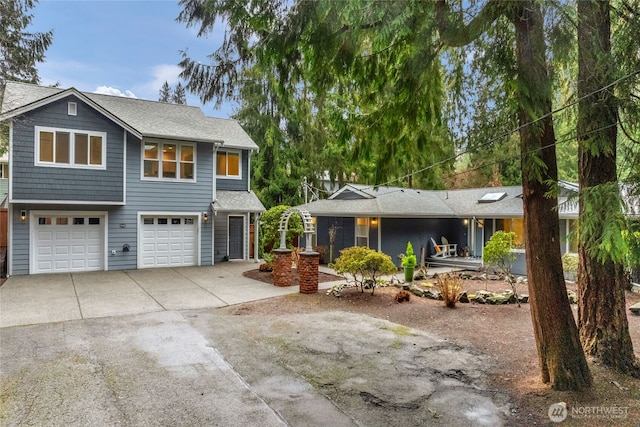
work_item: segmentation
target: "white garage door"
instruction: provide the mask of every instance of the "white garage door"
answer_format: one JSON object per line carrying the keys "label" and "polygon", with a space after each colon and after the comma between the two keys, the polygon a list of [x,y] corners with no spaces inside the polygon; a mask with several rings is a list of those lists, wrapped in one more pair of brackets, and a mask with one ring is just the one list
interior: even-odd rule
{"label": "white garage door", "polygon": [[104,270],[105,215],[80,215],[68,212],[34,216],[33,251],[33,273],[73,272],[81,271]]}
{"label": "white garage door", "polygon": [[141,228],[140,268],[176,266],[189,266],[196,265],[197,247],[197,217],[177,216],[143,216]]}

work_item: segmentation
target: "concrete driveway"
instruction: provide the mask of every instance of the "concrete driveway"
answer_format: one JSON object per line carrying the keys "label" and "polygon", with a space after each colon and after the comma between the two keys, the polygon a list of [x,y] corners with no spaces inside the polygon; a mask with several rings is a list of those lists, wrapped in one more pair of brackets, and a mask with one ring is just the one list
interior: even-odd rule
{"label": "concrete driveway", "polygon": [[[10,277],[0,288],[0,327],[36,324],[105,317],[130,315],[169,310],[182,310],[219,307],[299,292],[299,286],[280,288],[244,277],[242,272],[257,268],[257,264],[253,262],[228,262],[209,267],[191,267],[73,273],[65,273]],[[331,283],[322,283],[320,287],[329,288]]]}
{"label": "concrete driveway", "polygon": [[213,267],[205,267],[11,277],[0,289],[0,425],[15,426],[290,426],[465,426],[509,426],[510,398],[488,386],[485,373],[492,366],[488,357],[471,348],[380,319],[346,312],[294,313],[253,313],[250,305],[221,310],[213,308],[291,293],[290,298],[304,298],[297,287],[281,288],[244,278],[242,272],[256,267],[255,263],[227,263]]}

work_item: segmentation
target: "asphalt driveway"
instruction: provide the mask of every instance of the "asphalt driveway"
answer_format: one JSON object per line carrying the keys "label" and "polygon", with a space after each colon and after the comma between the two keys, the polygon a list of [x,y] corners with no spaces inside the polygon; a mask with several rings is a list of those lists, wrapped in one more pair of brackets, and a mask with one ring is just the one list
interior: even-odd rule
{"label": "asphalt driveway", "polygon": [[488,386],[485,376],[491,364],[487,356],[469,347],[380,319],[354,313],[334,312],[277,315],[252,313],[251,306],[239,306],[220,311],[217,307],[285,294],[292,298],[305,298],[296,287],[279,288],[242,277],[242,270],[256,268],[254,263],[229,263],[224,266],[23,277],[10,278],[0,289],[0,425],[15,426],[373,426],[405,425],[480,426],[509,425],[510,398]]}

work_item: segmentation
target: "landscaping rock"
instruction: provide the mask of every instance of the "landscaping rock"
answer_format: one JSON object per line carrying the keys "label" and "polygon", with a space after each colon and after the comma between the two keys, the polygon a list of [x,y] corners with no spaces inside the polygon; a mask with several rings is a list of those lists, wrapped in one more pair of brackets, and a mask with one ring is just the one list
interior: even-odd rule
{"label": "landscaping rock", "polygon": [[519,294],[519,298],[518,298],[520,303],[528,303],[529,299],[529,295],[527,294]]}
{"label": "landscaping rock", "polygon": [[524,284],[528,283],[528,281],[526,276],[519,276],[517,277],[516,278],[516,284]]}
{"label": "landscaping rock", "polygon": [[631,312],[635,315],[640,315],[640,302],[634,304],[629,308]]}
{"label": "landscaping rock", "polygon": [[505,295],[495,294],[492,296],[487,298],[486,300],[488,304],[498,305],[507,304],[509,303],[509,297]]}
{"label": "landscaping rock", "polygon": [[461,303],[469,303],[470,301],[469,297],[468,296],[467,292],[462,292],[459,297],[458,301]]}
{"label": "landscaping rock", "polygon": [[488,278],[489,280],[496,281],[501,280],[500,276],[492,274],[493,275],[489,275]]}
{"label": "landscaping rock", "polygon": [[577,304],[577,296],[575,292],[571,290],[569,290],[567,291],[570,304]]}
{"label": "landscaping rock", "polygon": [[425,289],[424,292],[424,297],[425,297],[436,300],[442,300],[442,297],[440,291],[433,289]]}
{"label": "landscaping rock", "polygon": [[423,289],[419,286],[415,285],[411,285],[409,289],[410,292],[419,297],[425,297]]}

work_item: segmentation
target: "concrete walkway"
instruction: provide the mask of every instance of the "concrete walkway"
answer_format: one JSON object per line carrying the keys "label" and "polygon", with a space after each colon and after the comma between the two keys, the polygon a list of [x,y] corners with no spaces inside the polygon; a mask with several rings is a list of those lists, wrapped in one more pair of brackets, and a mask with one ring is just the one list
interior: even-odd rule
{"label": "concrete walkway", "polygon": [[[140,314],[159,311],[182,310],[220,307],[299,292],[299,286],[279,287],[245,277],[242,273],[257,268],[258,264],[251,261],[223,263],[208,267],[191,267],[50,274],[26,276],[11,276],[0,288],[0,327],[59,322],[71,320]],[[337,282],[319,283],[319,289],[327,289]]]}

